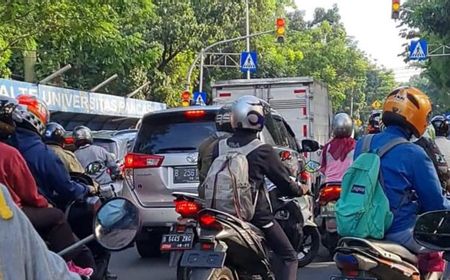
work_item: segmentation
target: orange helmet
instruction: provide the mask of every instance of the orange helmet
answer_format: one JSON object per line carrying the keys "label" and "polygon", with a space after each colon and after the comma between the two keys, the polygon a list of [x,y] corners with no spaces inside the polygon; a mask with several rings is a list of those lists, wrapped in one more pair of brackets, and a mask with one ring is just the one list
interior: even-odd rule
{"label": "orange helmet", "polygon": [[386,126],[395,125],[406,127],[418,138],[424,133],[428,125],[428,121],[431,114],[432,107],[431,102],[428,96],[418,89],[413,87],[400,87],[391,92],[386,99],[383,109],[382,120]]}

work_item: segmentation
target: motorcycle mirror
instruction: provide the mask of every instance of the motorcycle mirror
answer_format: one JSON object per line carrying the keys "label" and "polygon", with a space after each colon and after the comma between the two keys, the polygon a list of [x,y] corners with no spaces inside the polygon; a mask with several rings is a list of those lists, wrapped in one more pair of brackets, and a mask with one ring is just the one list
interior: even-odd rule
{"label": "motorcycle mirror", "polygon": [[313,160],[309,160],[305,165],[305,170],[310,173],[314,173],[318,172],[321,166],[322,165],[318,162]]}
{"label": "motorcycle mirror", "polygon": [[301,142],[302,152],[314,152],[320,149],[320,145],[317,141],[309,139],[303,139]]}
{"label": "motorcycle mirror", "polygon": [[101,206],[96,215],[94,223],[94,234],[97,241],[105,248],[112,251],[119,251],[129,246],[134,240],[140,228],[141,222],[138,208],[131,202],[124,198],[118,197],[110,200]]}
{"label": "motorcycle mirror", "polygon": [[445,211],[436,211],[428,212],[424,214],[420,215],[416,222],[414,229],[414,237],[417,242],[421,245],[432,250],[441,251],[450,251],[450,211],[443,210]]}
{"label": "motorcycle mirror", "polygon": [[102,168],[102,163],[98,161],[94,161],[96,162],[89,163],[86,168],[85,170],[87,174],[91,174],[92,175],[98,173]]}

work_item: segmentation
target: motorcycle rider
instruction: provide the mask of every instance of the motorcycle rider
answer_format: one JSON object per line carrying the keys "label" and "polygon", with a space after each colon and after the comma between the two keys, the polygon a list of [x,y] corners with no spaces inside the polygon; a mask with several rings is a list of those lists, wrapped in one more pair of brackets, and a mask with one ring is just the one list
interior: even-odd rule
{"label": "motorcycle rider", "polygon": [[61,257],[48,250],[45,243],[36,232],[30,222],[24,214],[15,204],[11,196],[6,187],[0,184],[0,258],[2,261],[0,268],[0,279],[20,279],[35,280],[48,279],[71,280],[79,280],[80,276],[69,271],[67,265]]}
{"label": "motorcycle rider", "polygon": [[[446,198],[442,195],[440,183],[435,169],[432,162],[423,149],[416,145],[407,143],[396,146],[381,158],[380,171],[384,180],[384,190],[394,215],[392,225],[385,234],[386,239],[399,244],[416,253],[424,252],[425,248],[419,245],[413,238],[413,229],[418,213],[436,210],[449,209],[450,205]],[[401,138],[408,140],[413,136],[420,138],[425,132],[431,112],[431,103],[427,95],[413,87],[400,87],[391,92],[386,99],[383,109],[382,120],[386,128],[380,133],[374,136],[370,149],[375,150],[394,139]],[[355,150],[354,158],[358,158],[362,148],[362,141],[358,141]]]}
{"label": "motorcycle rider", "polygon": [[436,135],[435,143],[444,156],[447,163],[449,163],[450,161],[450,140],[448,139],[447,139],[449,132],[449,127],[448,120],[443,116],[436,116],[431,120],[431,124],[433,125]]}
{"label": "motorcycle rider", "polygon": [[356,141],[351,137],[353,130],[353,122],[349,115],[345,113],[338,113],[334,118],[332,125],[333,129],[333,137],[323,148],[320,171],[325,177],[324,183],[335,182],[341,182],[344,174],[353,161],[353,153]]}
{"label": "motorcycle rider", "polygon": [[97,174],[95,176],[94,180],[101,184],[107,184],[113,181],[107,171],[108,167],[112,175],[116,176],[120,174],[120,169],[116,162],[115,155],[109,152],[104,148],[100,146],[93,145],[93,139],[91,130],[85,126],[79,126],[73,129],[73,136],[76,148],[78,149],[74,152],[81,165],[85,168],[90,164],[94,162],[98,162],[102,163],[105,167]]}
{"label": "motorcycle rider", "polygon": [[45,103],[34,96],[28,95],[19,95],[17,98],[18,105],[17,110],[23,121],[16,123],[17,127],[15,132],[10,139],[11,144],[19,150],[26,161],[37,183],[39,190],[44,196],[61,209],[65,209],[68,203],[74,200],[83,198],[90,193],[95,193],[96,189],[92,186],[88,186],[72,181],[69,174],[61,160],[45,145],[41,138],[49,118],[50,114]]}
{"label": "motorcycle rider", "polygon": [[215,118],[216,129],[217,131],[204,140],[200,145],[198,149],[198,155],[197,166],[199,173],[199,177],[200,181],[198,193],[201,198],[205,197],[204,196],[204,190],[202,184],[206,177],[209,169],[212,163],[212,159],[213,153],[214,148],[221,139],[227,138],[231,136],[233,132],[231,125],[231,106],[225,105],[221,108],[220,108]]}
{"label": "motorcycle rider", "polygon": [[74,153],[68,150],[64,149],[64,140],[65,140],[64,136],[66,133],[65,129],[59,124],[55,122],[49,122],[46,126],[43,137],[44,141],[47,145],[61,160],[69,172],[80,173],[85,173],[85,171],[81,164],[76,157]]}
{"label": "motorcycle rider", "polygon": [[[272,147],[268,144],[264,144],[247,155],[250,179],[255,185],[259,189],[255,213],[251,223],[260,228],[264,233],[268,245],[280,258],[282,263],[282,267],[277,273],[277,279],[286,280],[297,279],[298,262],[297,253],[292,246],[288,238],[278,223],[274,218],[271,207],[266,195],[264,180],[265,176],[276,185],[282,196],[300,196],[307,192],[289,177],[289,173]],[[263,130],[265,119],[265,109],[261,100],[253,96],[243,96],[234,102],[232,106],[231,123],[234,133],[227,141],[227,145],[234,147],[242,147],[248,144],[257,138],[257,133]],[[213,161],[219,154],[219,149],[217,143],[213,152]]]}
{"label": "motorcycle rider", "polygon": [[382,115],[381,111],[373,111],[369,118],[367,130],[368,132],[368,134],[376,134],[380,132],[381,132],[382,128],[382,120],[381,122]]}
{"label": "motorcycle rider", "polygon": [[[38,189],[34,179],[22,155],[14,148],[2,142],[15,132],[15,122],[21,122],[21,116],[16,110],[17,104],[16,100],[8,97],[0,96],[0,155],[0,183],[6,186],[15,204],[20,207],[36,229],[49,243],[49,248],[55,252],[63,250],[77,241],[74,236],[71,228],[65,218],[64,213],[60,210],[51,206],[43,196],[38,193]],[[85,270],[77,266],[71,266],[77,272],[93,270],[89,267],[94,267],[95,263],[92,254],[85,245],[76,250],[69,255],[65,256],[66,261],[74,260],[79,265],[89,269]]]}

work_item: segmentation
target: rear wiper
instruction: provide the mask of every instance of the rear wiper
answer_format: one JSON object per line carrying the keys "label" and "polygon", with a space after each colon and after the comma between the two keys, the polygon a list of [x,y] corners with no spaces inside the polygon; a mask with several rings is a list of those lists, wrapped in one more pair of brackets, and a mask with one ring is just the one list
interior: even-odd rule
{"label": "rear wiper", "polygon": [[165,148],[159,149],[157,153],[165,152],[170,151],[184,151],[197,150],[197,148],[195,147],[168,147],[170,148]]}

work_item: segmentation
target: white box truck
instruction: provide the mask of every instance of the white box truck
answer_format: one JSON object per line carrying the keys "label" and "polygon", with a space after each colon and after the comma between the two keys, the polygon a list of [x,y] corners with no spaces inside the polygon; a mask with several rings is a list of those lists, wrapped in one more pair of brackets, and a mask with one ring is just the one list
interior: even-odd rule
{"label": "white box truck", "polygon": [[290,78],[275,78],[243,80],[245,79],[220,81],[215,82],[212,86],[212,93],[213,103],[217,104],[226,103],[245,95],[252,95],[267,101],[271,106],[274,109],[284,117],[291,127],[299,140],[307,138],[314,139],[323,145],[329,140],[330,136],[332,116],[332,107],[326,84],[309,77],[294,77]]}

